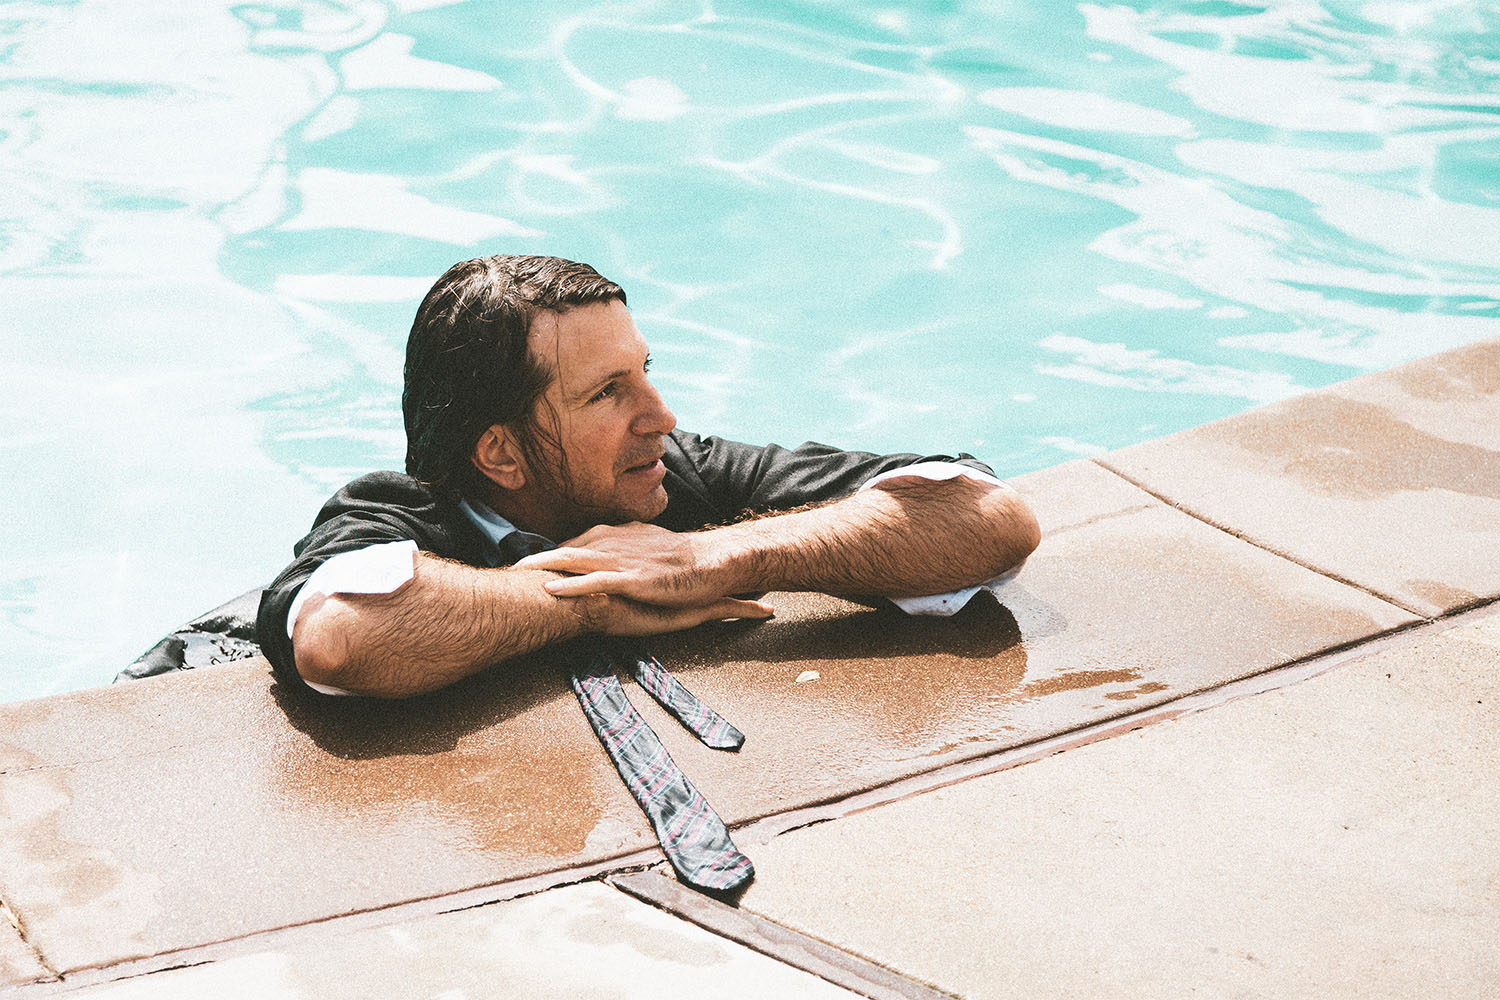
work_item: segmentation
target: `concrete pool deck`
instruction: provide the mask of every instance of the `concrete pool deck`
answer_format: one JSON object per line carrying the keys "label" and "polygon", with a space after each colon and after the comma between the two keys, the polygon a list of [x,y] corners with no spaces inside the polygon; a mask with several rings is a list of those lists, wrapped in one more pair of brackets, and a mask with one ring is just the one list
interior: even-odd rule
{"label": "concrete pool deck", "polygon": [[739,756],[703,751],[647,703],[640,708],[756,861],[758,876],[736,908],[693,894],[655,871],[655,844],[556,673],[540,658],[406,706],[310,707],[277,690],[261,660],[0,707],[0,984],[21,994],[319,996],[676,995],[710,983],[729,996],[1070,995],[1487,996],[1500,973],[1500,742],[1494,725],[1500,689],[1500,343],[1490,340],[1094,459],[1018,478],[1044,524],[1045,542],[999,604],[977,604],[949,622],[912,621],[816,595],[779,596],[774,623],[709,629],[659,642],[658,655],[748,734]]}

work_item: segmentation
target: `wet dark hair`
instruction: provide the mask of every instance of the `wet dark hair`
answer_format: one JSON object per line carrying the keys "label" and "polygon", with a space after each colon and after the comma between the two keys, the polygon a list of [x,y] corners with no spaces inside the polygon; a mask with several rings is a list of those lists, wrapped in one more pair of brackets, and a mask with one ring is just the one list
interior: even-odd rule
{"label": "wet dark hair", "polygon": [[482,432],[497,423],[511,426],[528,463],[538,469],[540,445],[553,433],[538,420],[538,401],[556,373],[527,351],[529,325],[538,311],[564,312],[575,306],[626,299],[624,290],[585,264],[554,257],[497,255],[457,263],[441,276],[420,304],[408,340],[404,374],[403,411],[407,440],[406,469],[410,476],[444,491],[473,494],[483,478],[469,458]]}

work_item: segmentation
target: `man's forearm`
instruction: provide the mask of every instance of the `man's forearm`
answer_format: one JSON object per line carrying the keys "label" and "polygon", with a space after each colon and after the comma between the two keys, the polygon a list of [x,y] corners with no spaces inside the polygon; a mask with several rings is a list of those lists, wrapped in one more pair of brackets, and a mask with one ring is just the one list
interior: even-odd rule
{"label": "man's forearm", "polygon": [[296,666],[303,679],[360,694],[399,698],[444,687],[499,661],[581,633],[586,627],[572,601],[552,598],[542,585],[557,574],[534,570],[477,568],[417,553],[412,579],[391,594],[314,596],[301,610],[292,635]]}
{"label": "man's forearm", "polygon": [[816,590],[853,595],[898,597],[936,594],[982,583],[1019,564],[1039,543],[1039,529],[1027,505],[1011,490],[961,477],[942,481],[902,477],[828,505],[766,517],[700,532],[678,534],[647,524],[596,527],[559,548],[528,557],[517,566],[572,574],[545,584],[548,591],[559,596],[618,595],[658,605],[688,605],[726,594],[776,590]]}
{"label": "man's forearm", "polygon": [[588,632],[640,637],[688,628],[708,620],[769,617],[772,609],[759,603],[718,596],[676,606],[658,606],[600,593],[562,599],[546,592],[544,584],[559,577],[552,571],[516,568],[481,569],[418,552],[412,579],[390,594],[315,595],[301,607],[293,632],[294,665],[304,680],[356,694],[393,698],[434,691],[507,659]]}
{"label": "man's forearm", "polygon": [[825,506],[744,522],[705,533],[709,564],[718,565],[736,592],[759,590],[810,590],[868,596],[905,597],[941,593],[982,583],[1019,564],[1038,545],[1039,535],[1034,517],[1016,494],[965,478],[936,482],[924,480],[886,484]]}

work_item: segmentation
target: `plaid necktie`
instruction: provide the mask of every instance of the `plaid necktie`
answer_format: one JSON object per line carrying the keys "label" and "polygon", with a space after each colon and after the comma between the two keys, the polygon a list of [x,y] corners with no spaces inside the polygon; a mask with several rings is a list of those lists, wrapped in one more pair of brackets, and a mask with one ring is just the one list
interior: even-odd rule
{"label": "plaid necktie", "polygon": [[[743,744],[745,736],[690,692],[638,644],[627,640],[592,637],[571,642],[560,651],[570,668],[570,682],[585,714],[626,785],[651,824],[662,849],[682,880],[703,890],[734,891],[750,880],[754,873],[750,860],[735,847],[722,820],[676,765],[657,736],[631,704],[616,674],[620,666],[628,664],[638,684],[709,748],[736,752]],[[551,539],[507,525],[490,536],[495,545],[493,560],[498,564],[517,561],[526,555],[555,547]]]}
{"label": "plaid necktie", "polygon": [[571,683],[584,712],[634,798],[648,818],[664,852],[682,880],[702,889],[731,892],[748,882],[754,873],[750,860],[735,847],[723,822],[679,769],[657,737],[629,701],[616,674],[616,657],[629,663],[639,684],[705,744],[716,749],[739,750],[745,737],[671,676],[656,659],[628,643],[599,640],[578,645]]}

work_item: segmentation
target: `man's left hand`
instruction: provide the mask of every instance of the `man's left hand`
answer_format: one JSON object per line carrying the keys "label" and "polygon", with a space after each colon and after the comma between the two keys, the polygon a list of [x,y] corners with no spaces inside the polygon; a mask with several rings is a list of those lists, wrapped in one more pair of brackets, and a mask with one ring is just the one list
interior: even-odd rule
{"label": "man's left hand", "polygon": [[578,597],[591,594],[612,594],[655,605],[670,607],[699,606],[726,595],[703,546],[703,533],[678,533],[653,525],[638,522],[615,526],[597,526],[551,550],[534,554],[516,562],[516,568],[548,570],[572,575],[547,582],[545,589],[556,597]]}

